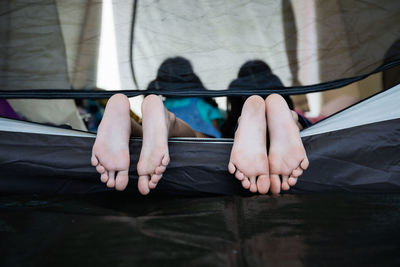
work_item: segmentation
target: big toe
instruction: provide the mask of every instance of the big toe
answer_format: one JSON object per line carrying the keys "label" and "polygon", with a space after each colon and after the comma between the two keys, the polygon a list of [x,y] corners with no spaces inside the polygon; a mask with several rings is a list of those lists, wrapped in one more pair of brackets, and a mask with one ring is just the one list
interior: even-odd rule
{"label": "big toe", "polygon": [[150,191],[149,184],[149,176],[145,175],[141,175],[143,176],[139,176],[138,184],[138,188],[139,192],[143,195],[147,195]]}
{"label": "big toe", "polygon": [[127,186],[129,181],[129,171],[127,170],[123,170],[125,171],[119,171],[116,178],[115,185],[115,189],[119,191],[123,191]]}
{"label": "big toe", "polygon": [[260,194],[264,194],[268,193],[268,192],[270,185],[270,180],[268,176],[269,175],[260,175],[257,180],[257,185],[258,191]]}
{"label": "big toe", "polygon": [[107,183],[106,182],[107,187],[112,188],[116,187],[115,186],[115,173],[113,171],[109,171],[108,176],[109,177]]}
{"label": "big toe", "polygon": [[271,193],[276,194],[280,193],[281,186],[281,182],[279,176],[280,175],[272,174],[270,176],[270,189]]}
{"label": "big toe", "polygon": [[249,178],[250,182],[250,186],[249,190],[254,193],[258,192],[257,191],[256,177],[254,176],[252,176]]}

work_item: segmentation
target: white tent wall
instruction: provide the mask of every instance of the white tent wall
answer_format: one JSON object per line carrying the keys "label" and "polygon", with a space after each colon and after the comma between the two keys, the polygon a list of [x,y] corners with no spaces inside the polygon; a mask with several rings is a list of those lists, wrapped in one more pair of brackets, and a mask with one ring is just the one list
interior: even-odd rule
{"label": "white tent wall", "polygon": [[[176,1],[138,1],[133,44],[133,58],[135,75],[140,89],[145,89],[150,81],[155,78],[158,68],[163,61],[169,57],[182,56],[190,60],[196,73],[208,89],[226,89],[231,81],[236,78],[239,69],[246,61],[254,59],[261,59],[267,62],[273,70],[279,72],[280,77],[285,85],[291,85],[292,81],[285,49],[284,29],[282,23],[282,5],[281,1],[214,1],[196,1],[189,4],[187,1],[178,0]],[[129,60],[130,38],[130,29],[133,1],[114,1],[114,9],[115,27],[117,31],[117,41],[121,84],[122,88],[136,88],[132,80]]]}
{"label": "white tent wall", "polygon": [[[298,65],[298,71],[293,79],[299,82],[295,85],[308,84],[315,84],[320,83],[318,57],[318,49],[317,35],[316,31],[317,27],[315,3],[312,1],[290,1],[293,7],[293,11],[296,22],[296,47],[297,55],[295,64]],[[321,92],[316,92],[318,93],[308,94],[307,96],[309,112],[311,116],[317,116],[321,110]],[[298,102],[294,104],[298,107]]]}
{"label": "white tent wall", "polygon": [[[319,68],[319,74],[321,81],[328,81],[338,79],[338,77],[351,77],[362,73],[366,73],[370,72],[383,63],[386,53],[389,48],[400,36],[400,16],[400,1],[383,0],[378,2],[370,0],[366,1],[332,0],[330,1],[316,0],[316,11],[318,23],[318,40]],[[324,104],[341,95],[348,95],[363,98],[380,90],[383,86],[375,79],[369,79],[376,91],[370,90],[365,90],[365,85],[354,84],[341,91],[336,90],[322,93],[322,98]],[[379,75],[374,78],[381,78]]]}
{"label": "white tent wall", "polygon": [[65,44],[69,78],[70,79],[72,88],[87,88],[91,89],[96,87],[97,62],[98,58],[101,26],[102,0],[56,0],[60,23]]}
{"label": "white tent wall", "polygon": [[[9,90],[22,89],[57,89],[80,88],[94,88],[96,77],[97,56],[101,13],[101,2],[90,0],[85,1],[49,0],[33,0],[29,1],[17,0],[1,1],[2,16],[0,16],[2,27],[1,49],[4,54],[0,60],[0,65],[3,74],[0,80],[1,88]],[[39,122],[59,124],[67,124],[77,129],[85,130],[86,128],[79,115],[74,100],[7,100],[15,110],[29,120]]]}
{"label": "white tent wall", "polygon": [[60,29],[56,7],[53,0],[34,0],[30,1],[18,0],[3,0],[1,3],[1,25],[8,25],[0,29],[5,32],[1,34],[0,46],[2,53],[0,60],[0,67],[2,71],[2,76],[0,80],[2,89],[29,89],[44,88],[65,89],[70,87],[67,74],[67,68],[65,60],[65,50],[63,37],[60,33]]}
{"label": "white tent wall", "polygon": [[[272,1],[213,1],[207,0],[191,2],[185,1],[160,1],[138,0],[133,41],[133,66],[138,88],[145,89],[150,81],[155,78],[158,67],[167,57],[182,56],[190,60],[195,71],[208,89],[226,89],[231,81],[235,79],[241,65],[248,60],[261,59],[268,63],[275,74],[279,76],[285,86],[315,84],[363,74],[373,70],[382,63],[387,50],[400,35],[400,28],[396,26],[400,21],[400,1],[386,0],[378,2],[374,1],[338,0],[294,1],[290,0]],[[113,1],[119,65],[122,88],[136,88],[131,77],[130,58],[130,33],[131,29],[133,0],[127,1]],[[328,92],[316,97],[325,103],[341,94],[365,98],[364,89],[358,86],[350,86],[338,93]],[[295,102],[303,104],[301,97]]]}
{"label": "white tent wall", "polygon": [[[312,24],[302,16],[310,11],[306,2],[286,0],[249,1],[215,1],[207,0],[187,2],[182,0],[168,1],[138,0],[133,47],[133,66],[139,89],[145,89],[150,81],[155,78],[158,67],[167,57],[184,56],[192,62],[195,71],[208,89],[226,89],[231,81],[236,78],[240,66],[248,60],[261,59],[268,63],[286,86],[324,82],[361,74],[372,70],[381,64],[388,49],[400,35],[400,1],[389,0],[373,1],[316,0],[311,2],[316,21]],[[5,0],[0,2],[1,15],[0,20],[0,65],[1,75],[0,84],[2,89],[43,89],[94,88],[96,80],[97,56],[99,48],[102,0]],[[113,3],[114,18],[121,85],[122,89],[135,89],[130,66],[130,36],[133,0],[119,1],[106,0]],[[18,101],[10,101],[16,110],[21,112],[29,118],[31,112],[22,110],[29,102],[24,102],[18,107]],[[51,122],[60,123],[77,110],[73,110]],[[354,85],[349,94],[360,95],[361,87]],[[325,93],[323,98],[325,102],[336,95],[334,91]],[[316,38],[308,38],[315,31]],[[57,100],[53,106],[62,106]],[[46,101],[46,105],[51,105],[52,101]],[[73,102],[67,105],[75,107]]]}
{"label": "white tent wall", "polygon": [[132,19],[133,5],[133,0],[129,0],[123,1],[114,0],[112,3],[112,8],[114,21],[110,23],[114,23],[115,34],[116,42],[119,74],[120,86],[125,89],[138,89],[134,83],[132,76],[130,64],[130,36]]}

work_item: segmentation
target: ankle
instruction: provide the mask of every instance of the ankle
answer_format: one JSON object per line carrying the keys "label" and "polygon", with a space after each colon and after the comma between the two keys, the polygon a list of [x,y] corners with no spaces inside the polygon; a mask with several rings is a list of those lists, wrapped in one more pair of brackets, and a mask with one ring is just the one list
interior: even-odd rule
{"label": "ankle", "polygon": [[167,123],[168,131],[168,136],[171,137],[173,132],[176,127],[176,120],[177,122],[176,116],[175,114],[166,110]]}

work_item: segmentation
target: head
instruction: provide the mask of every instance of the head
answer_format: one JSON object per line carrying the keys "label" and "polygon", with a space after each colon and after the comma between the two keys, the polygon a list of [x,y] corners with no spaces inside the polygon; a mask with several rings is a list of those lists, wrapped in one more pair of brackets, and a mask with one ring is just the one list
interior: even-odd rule
{"label": "head", "polygon": [[239,70],[238,74],[238,78],[242,78],[250,76],[252,77],[256,77],[259,75],[264,77],[267,76],[272,75],[272,72],[268,64],[261,60],[251,60],[253,61],[248,61],[244,64],[243,64]]}
{"label": "head", "polygon": [[[231,82],[228,89],[231,90],[246,90],[275,89],[284,87],[278,76],[274,75],[268,64],[261,60],[251,60],[242,65],[238,72],[238,76],[235,80]],[[248,97],[228,97],[228,118],[223,130],[223,135],[226,137],[233,137],[233,132],[245,101]],[[285,99],[290,109],[293,109],[293,102],[289,96],[284,96]],[[265,98],[268,96],[260,94],[261,97]]]}
{"label": "head", "polygon": [[[243,64],[238,73],[238,78],[231,84],[239,87],[240,88],[245,88],[253,90],[264,89],[278,89],[284,87],[279,77],[274,74],[268,64],[261,60],[251,60],[253,61],[248,61],[244,64]],[[289,96],[284,96],[284,97],[288,104],[290,109],[293,109],[293,104]],[[267,95],[259,95],[266,99]]]}
{"label": "head", "polygon": [[[168,58],[162,62],[158,70],[156,79],[151,82],[148,86],[148,89],[177,90],[175,89],[190,90],[206,90],[206,89],[198,76],[194,72],[193,68],[189,60],[182,57],[174,57],[172,58]],[[217,106],[216,102],[211,98],[204,98],[208,103],[214,106]]]}
{"label": "head", "polygon": [[156,79],[151,82],[148,87],[150,89],[161,89],[165,90],[174,89],[172,90],[179,89],[201,90],[205,90],[205,89],[199,77],[194,73],[193,68],[189,60],[182,57],[176,57],[172,58],[169,58],[163,61],[158,70],[157,74]]}

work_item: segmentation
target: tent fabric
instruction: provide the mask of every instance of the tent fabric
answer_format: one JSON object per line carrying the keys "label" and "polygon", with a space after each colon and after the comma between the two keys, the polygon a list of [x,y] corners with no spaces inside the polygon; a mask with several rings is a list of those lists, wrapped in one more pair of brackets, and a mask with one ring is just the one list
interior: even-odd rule
{"label": "tent fabric", "polygon": [[101,2],[90,0],[57,1],[53,0],[34,0],[30,1],[20,0],[5,0],[0,2],[0,54],[0,88],[9,90],[26,89],[48,89],[93,88],[96,82],[96,68],[100,36],[101,16]]}
{"label": "tent fabric", "polygon": [[[155,77],[160,64],[168,58],[180,56],[190,61],[195,72],[210,92],[228,88],[230,82],[237,78],[240,67],[250,60],[260,60],[266,63],[284,86],[277,89],[295,94],[336,88],[363,78],[379,68],[384,61],[389,67],[397,57],[395,48],[400,36],[400,2],[396,0],[371,1],[341,0],[292,1],[288,0],[248,1],[233,0],[229,1],[201,0],[188,5],[184,0],[169,1],[112,1],[121,86],[126,89],[144,89]],[[41,89],[40,97],[51,98],[52,94],[42,89],[57,89],[62,95],[53,94],[58,98],[74,89],[95,89],[102,1],[90,0],[81,1],[41,0],[6,0],[0,2],[0,89],[7,93],[14,90]],[[336,126],[333,130],[321,130],[316,124],[301,135],[312,164],[292,192],[356,191],[361,192],[399,192],[399,163],[398,154],[400,141],[399,116],[395,115],[359,124],[346,124],[346,117],[356,120],[354,110],[369,118],[368,108],[377,113],[377,106],[367,104],[365,109],[351,108],[347,111],[322,121],[319,125]],[[41,134],[25,130],[27,123],[13,121],[18,129],[0,130],[0,191],[6,193],[86,193],[107,191],[89,162],[94,136],[86,132],[57,130],[59,134],[48,134],[54,127],[40,126]],[[248,194],[226,170],[232,140],[190,140],[174,139],[170,144],[171,164],[155,192],[185,194]],[[64,101],[51,104],[44,114],[62,113],[67,118],[79,119],[73,102]],[[137,178],[135,167],[140,148],[140,140],[134,138],[131,143],[132,160],[129,191],[136,191],[135,182]],[[399,96],[388,93],[394,99],[374,102],[389,108],[390,112],[381,112],[386,115],[397,109],[391,105]],[[36,111],[23,101],[12,100],[11,104],[15,110],[26,108],[28,113]],[[185,94],[196,96],[195,92],[173,88],[172,95],[180,90]],[[2,126],[8,127],[10,121],[1,120]],[[85,93],[77,92],[77,96],[88,97]],[[61,103],[72,108],[63,110]],[[45,119],[60,124],[52,117]],[[243,90],[232,93],[242,96]],[[138,96],[142,90],[131,93]],[[247,88],[245,82],[238,87]],[[297,86],[288,91],[289,86]]]}
{"label": "tent fabric", "polygon": [[[18,0],[6,0],[0,2],[0,54],[0,86],[1,90],[36,89],[49,89],[94,88],[96,80],[96,68],[99,42],[101,11],[101,2],[90,0],[80,1],[34,0],[30,1]],[[84,131],[86,127],[78,113],[75,103],[70,100],[34,101],[23,100],[10,100],[11,107],[27,119],[42,123],[67,124]]]}
{"label": "tent fabric", "polygon": [[398,102],[400,98],[400,84],[388,90],[381,92],[354,105],[349,107],[346,109],[329,117],[315,125],[302,131],[301,136],[307,136],[322,133],[326,133],[328,128],[331,131],[344,129],[367,124],[396,119],[400,117],[400,112],[398,108]]}
{"label": "tent fabric", "polygon": [[72,88],[91,88],[96,87],[97,73],[97,65],[100,41],[102,10],[102,1],[94,0],[71,0],[73,1],[56,0],[57,12],[58,12],[61,31],[65,45],[65,51],[68,68],[68,75]]}
{"label": "tent fabric", "polygon": [[[204,90],[204,87],[195,87],[190,83],[185,83],[181,84],[168,82],[163,83],[163,88],[156,89],[152,88],[145,90],[116,90],[118,91],[90,90],[85,89],[79,90],[36,89],[28,90],[0,90],[0,97],[6,99],[98,99],[108,98],[117,93],[123,93],[129,97],[133,97],[142,95],[157,94],[167,96],[191,97],[196,96],[210,97],[229,96],[238,96],[265,95],[276,93],[283,95],[296,95],[327,91],[334,89],[343,90],[348,86],[369,87],[367,91],[372,91],[372,93],[377,93],[381,91],[381,81],[376,79],[382,76],[382,72],[389,71],[397,71],[400,64],[400,58],[391,62],[386,63],[369,73],[357,76],[309,86],[300,86],[273,88],[272,89],[264,88],[254,88],[254,86],[247,86],[239,83],[226,90]],[[368,92],[363,98],[371,96],[371,92]],[[374,83],[369,83],[369,78],[373,78]],[[379,88],[373,88],[374,84]]]}
{"label": "tent fabric", "polygon": [[51,123],[55,125],[68,125],[75,129],[80,130],[87,130],[87,129],[79,113],[75,103],[73,100],[50,100],[42,101],[44,100],[21,99],[8,99],[9,103],[17,113],[22,114],[25,119],[36,122],[43,123]]}
{"label": "tent fabric", "polygon": [[[121,87],[125,89],[144,89],[154,77],[161,62],[170,57],[183,56],[192,62],[195,71],[208,89],[218,90],[225,89],[235,79],[241,66],[250,60],[264,60],[282,81],[284,86],[310,85],[369,73],[388,59],[388,51],[399,38],[400,2],[395,0],[373,1],[340,0],[296,1],[285,0],[275,1],[221,1],[201,0],[190,6],[183,0],[173,1],[129,0],[112,2]],[[1,77],[0,88],[4,90],[27,89],[45,89],[94,88],[96,84],[97,56],[99,50],[102,1],[92,0],[79,1],[43,0],[5,0],[0,5],[0,44],[1,52],[0,67]],[[133,81],[131,65],[134,69],[137,85]]]}
{"label": "tent fabric", "polygon": [[[301,177],[298,184],[290,191],[296,193],[339,192],[400,192],[400,164],[398,157],[394,157],[400,149],[400,119],[395,119],[302,138],[311,164]],[[0,192],[4,193],[83,194],[110,191],[99,179],[99,175],[90,164],[91,149],[95,138],[0,131],[0,170],[2,174],[0,180]],[[250,195],[248,191],[243,189],[240,184],[227,170],[232,141],[221,139],[195,140],[171,140],[169,146],[171,161],[155,192],[178,195],[201,195],[224,194]],[[138,193],[136,187],[137,179],[136,166],[141,146],[141,140],[135,139],[130,142],[131,159],[130,182],[126,191],[132,193]]]}
{"label": "tent fabric", "polygon": [[[301,177],[298,183],[290,192],[301,193],[332,192],[400,192],[400,158],[396,156],[400,150],[400,111],[395,108],[400,91],[400,85],[353,106],[318,123],[301,132],[302,139],[311,165]],[[7,193],[85,194],[111,190],[99,181],[99,175],[90,164],[91,151],[95,138],[95,134],[2,118],[0,124],[0,192]],[[249,195],[248,191],[243,189],[240,184],[227,170],[232,143],[232,139],[206,139],[172,138],[169,142],[170,164],[155,192],[167,194],[196,195],[225,194]],[[136,164],[139,158],[141,146],[141,139],[137,138],[130,141],[131,163],[129,175],[130,181],[127,192],[138,193],[136,187],[137,179]],[[378,110],[372,117],[368,110]]]}
{"label": "tent fabric", "polygon": [[1,1],[0,32],[0,52],[1,50],[0,65],[1,75],[0,84],[1,88],[10,90],[21,89],[44,88],[64,89],[70,88],[70,84],[68,80],[68,71],[65,56],[65,47],[55,3],[51,0],[36,0],[32,1],[12,0]]}
{"label": "tent fabric", "polygon": [[[250,60],[261,60],[267,63],[275,74],[281,79],[285,87],[316,84],[369,73],[381,64],[391,60],[387,53],[400,36],[399,23],[400,1],[386,0],[377,3],[370,1],[292,1],[288,0],[272,1],[217,1],[203,0],[189,6],[186,1],[169,1],[129,0],[112,2],[120,84],[123,89],[145,89],[154,78],[161,63],[168,58],[182,56],[192,62],[195,71],[208,89],[216,90],[227,89],[231,81],[235,80],[241,66]],[[1,56],[0,63],[0,89],[5,90],[28,89],[79,89],[96,87],[97,54],[99,50],[102,1],[92,0],[79,1],[41,0],[26,1],[22,0],[5,0],[0,5],[0,37]],[[133,66],[137,84],[133,82],[131,66]]]}
{"label": "tent fabric", "polygon": [[[400,21],[400,2],[387,0],[378,3],[370,1],[343,1],[339,0],[323,1],[245,1],[196,1],[196,5],[188,5],[183,1],[127,1],[114,3],[114,14],[115,26],[121,30],[116,32],[122,88],[134,88],[133,80],[130,76],[129,53],[133,49],[133,62],[138,88],[144,89],[153,78],[159,65],[168,57],[182,56],[191,61],[195,70],[208,89],[225,89],[236,76],[241,65],[250,60],[259,59],[265,61],[283,82],[284,86],[307,85],[360,75],[371,71],[384,62],[386,52],[400,35],[398,25]],[[130,41],[130,24],[134,21],[134,33],[132,45]],[[137,4],[134,18],[132,18],[132,7]]]}

